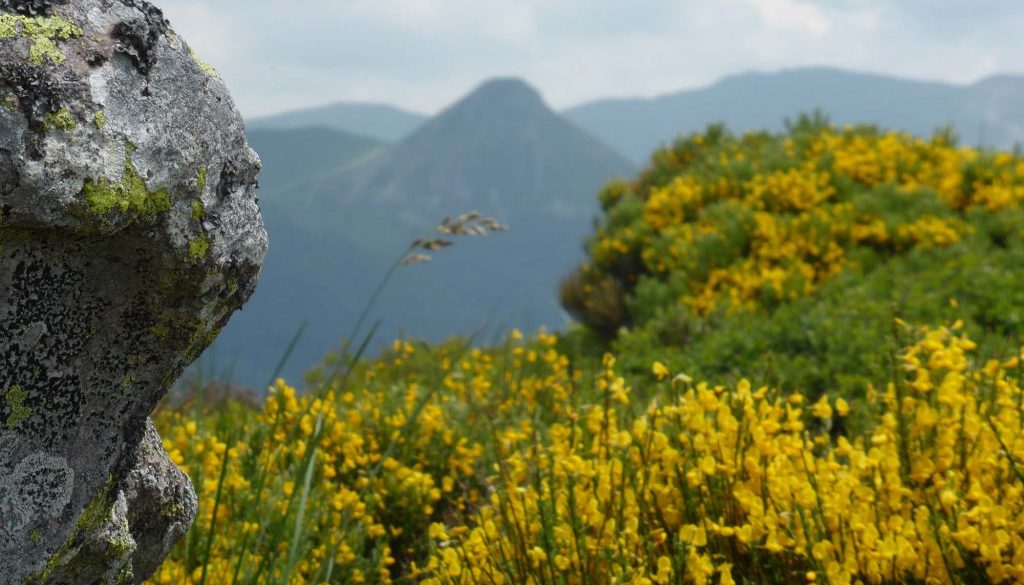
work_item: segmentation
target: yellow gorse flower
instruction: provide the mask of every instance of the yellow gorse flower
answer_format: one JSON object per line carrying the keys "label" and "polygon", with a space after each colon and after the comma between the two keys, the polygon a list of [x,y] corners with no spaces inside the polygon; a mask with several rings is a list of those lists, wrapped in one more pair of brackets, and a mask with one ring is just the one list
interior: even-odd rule
{"label": "yellow gorse flower", "polygon": [[[795,141],[792,134],[784,140],[786,156],[781,158],[773,151],[764,151],[765,140],[755,135],[729,141],[717,139],[713,149],[708,138],[696,133],[687,139],[690,144],[656,152],[653,166],[679,169],[673,177],[647,185],[642,176],[635,193],[620,185],[616,202],[637,201],[642,208],[642,223],[599,228],[589,253],[593,262],[587,275],[596,283],[603,274],[642,259],[642,273],[658,276],[686,274],[691,288],[678,300],[698,316],[718,311],[755,310],[765,299],[790,300],[805,296],[846,269],[850,250],[861,245],[889,254],[953,245],[972,232],[962,216],[977,208],[993,213],[1024,203],[1024,164],[1012,154],[983,155],[973,148],[957,148],[940,134],[931,140],[861,127],[836,129],[825,125]],[[849,184],[894,201],[938,201],[937,213],[907,218],[883,217],[876,206],[862,206],[848,196]],[[587,284],[583,291],[595,292],[593,285]]]}
{"label": "yellow gorse flower", "polygon": [[[959,582],[963,573],[978,565],[992,582],[1017,582],[1024,578],[1024,505],[1022,417],[1019,373],[1000,361],[976,370],[970,368],[971,341],[951,328],[926,330],[902,355],[905,377],[877,394],[878,425],[866,440],[808,436],[805,422],[845,415],[850,405],[825,398],[808,405],[741,382],[732,389],[701,384],[678,392],[674,399],[633,416],[628,407],[592,408],[589,419],[563,422],[541,444],[527,443],[505,455],[503,466],[517,471],[499,477],[497,495],[464,526],[466,533],[439,558],[432,583],[478,583],[487,575],[501,575],[500,582],[639,583],[732,583],[740,575],[776,575],[781,584],[798,572],[803,582],[856,583]],[[602,378],[613,376],[614,360],[607,360]],[[456,559],[460,572],[454,576],[445,559]],[[526,564],[517,564],[516,550],[526,550]],[[925,371],[932,383],[913,385]]]}
{"label": "yellow gorse flower", "polygon": [[[846,416],[852,408],[843,398],[810,402],[741,380],[731,387],[689,382],[636,387],[618,371],[616,358],[608,354],[592,377],[570,368],[553,335],[518,341],[499,351],[400,346],[384,359],[359,365],[350,392],[303,396],[279,380],[259,411],[231,407],[228,418],[190,416],[184,411],[164,411],[159,418],[169,449],[194,477],[202,504],[191,542],[205,543],[213,526],[209,560],[199,564],[183,544],[153,578],[152,583],[199,583],[231,582],[235,574],[258,583],[320,583],[330,571],[332,582],[388,583],[400,578],[429,584],[496,583],[735,583],[741,575],[762,582],[854,583],[955,582],[979,571],[994,584],[1024,581],[1024,411],[1019,358],[972,363],[973,344],[957,325],[911,332],[916,339],[899,354],[900,377],[870,393],[871,431],[862,437],[829,436],[819,422]],[[666,380],[670,372],[652,366],[652,373]]]}

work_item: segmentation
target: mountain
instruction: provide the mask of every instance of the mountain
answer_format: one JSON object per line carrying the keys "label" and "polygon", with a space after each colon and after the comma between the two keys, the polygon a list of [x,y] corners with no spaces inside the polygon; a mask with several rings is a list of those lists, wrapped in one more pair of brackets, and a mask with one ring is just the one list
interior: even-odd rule
{"label": "mountain", "polygon": [[610,174],[634,171],[634,165],[551,110],[534,89],[518,79],[497,79],[485,83],[390,149],[313,183],[312,192],[334,191],[338,197],[323,196],[322,201],[332,201],[343,208],[357,208],[367,205],[398,213],[392,220],[412,229],[429,229],[443,216],[474,208],[518,224],[541,216],[588,220],[597,212],[596,191]]}
{"label": "mountain", "polygon": [[[260,194],[271,245],[258,290],[242,312],[234,317],[209,354],[222,367],[235,362],[234,380],[254,386],[264,383],[301,322],[308,326],[285,373],[293,381],[347,336],[378,282],[414,238],[430,236],[441,219],[475,209],[510,226],[510,231],[479,238],[458,238],[452,247],[437,252],[430,263],[400,267],[371,312],[371,320],[382,320],[377,342],[390,342],[399,331],[432,340],[479,331],[486,342],[510,328],[558,327],[566,321],[557,301],[557,282],[583,257],[582,242],[598,212],[596,193],[611,176],[632,176],[635,165],[551,110],[533,88],[516,79],[488,81],[390,148],[378,148],[349,163],[310,170],[308,180]],[[286,185],[274,176],[291,172],[279,156],[264,156],[263,185]]]}
{"label": "mountain", "polygon": [[370,137],[383,142],[396,142],[409,134],[426,120],[425,116],[385,104],[342,102],[324,106],[288,112],[250,120],[247,125],[249,129],[288,129],[321,126]]}
{"label": "mountain", "polygon": [[964,144],[1009,148],[1024,140],[1024,77],[1006,76],[989,78],[971,85],[919,81],[819,67],[785,70],[773,73],[750,73],[728,77],[708,87],[642,99],[606,99],[583,104],[563,112],[565,116],[601,140],[638,162],[646,160],[654,149],[670,142],[680,134],[700,130],[713,122],[723,122],[736,134],[751,130],[781,130],[785,121],[820,108],[835,124],[868,123],[929,137],[938,127],[953,125]]}
{"label": "mountain", "polygon": [[248,131],[247,136],[251,147],[257,151],[266,170],[260,174],[261,197],[271,197],[311,178],[332,172],[362,157],[368,156],[385,147],[385,143],[379,140],[326,127],[307,127],[290,129],[265,129],[259,128]]}

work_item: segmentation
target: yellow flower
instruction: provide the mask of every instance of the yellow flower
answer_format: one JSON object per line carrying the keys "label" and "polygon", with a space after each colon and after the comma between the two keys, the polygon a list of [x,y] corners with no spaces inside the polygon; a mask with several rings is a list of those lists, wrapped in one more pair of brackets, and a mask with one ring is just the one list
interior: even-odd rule
{"label": "yellow flower", "polygon": [[664,364],[659,361],[654,361],[651,367],[652,372],[656,377],[659,381],[664,380],[668,377],[670,373],[668,369]]}
{"label": "yellow flower", "polygon": [[835,402],[835,408],[836,412],[840,417],[844,417],[848,415],[850,410],[850,407],[847,401],[842,398],[837,398]]}
{"label": "yellow flower", "polygon": [[556,567],[561,571],[567,571],[571,565],[571,561],[565,556],[561,554],[555,556],[554,561]]}
{"label": "yellow flower", "polygon": [[823,395],[814,405],[812,408],[812,413],[814,417],[821,419],[831,419],[833,412],[832,408],[829,404],[827,396]]}

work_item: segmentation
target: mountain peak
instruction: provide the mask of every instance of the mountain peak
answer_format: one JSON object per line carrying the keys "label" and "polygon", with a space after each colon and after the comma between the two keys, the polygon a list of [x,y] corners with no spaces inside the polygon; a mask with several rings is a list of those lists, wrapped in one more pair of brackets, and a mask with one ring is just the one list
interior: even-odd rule
{"label": "mountain peak", "polygon": [[576,217],[585,225],[596,210],[594,194],[611,174],[630,175],[634,165],[550,109],[536,90],[520,79],[502,78],[486,81],[375,160],[373,165],[351,171],[361,193],[373,193],[375,201],[400,201],[409,225],[424,226],[455,209],[478,209],[506,220],[527,217]]}
{"label": "mountain peak", "polygon": [[515,109],[536,109],[549,110],[539,92],[522,79],[510,77],[489,79],[481,84],[456,104],[453,108],[472,106],[479,104],[484,105],[488,108]]}

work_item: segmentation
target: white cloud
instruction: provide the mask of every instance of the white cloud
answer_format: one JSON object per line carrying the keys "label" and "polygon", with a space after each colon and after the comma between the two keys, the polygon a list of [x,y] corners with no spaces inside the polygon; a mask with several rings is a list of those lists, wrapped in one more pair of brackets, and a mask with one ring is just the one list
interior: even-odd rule
{"label": "white cloud", "polygon": [[828,19],[816,5],[801,2],[797,0],[747,0],[756,9],[764,23],[770,27],[785,30],[798,30],[819,37],[823,36],[829,33],[832,27]]}
{"label": "white cloud", "polygon": [[180,32],[185,31],[189,32],[186,39],[206,59],[212,61],[226,61],[239,55],[241,47],[235,42],[230,40],[233,35],[223,35],[224,30],[230,27],[230,22],[225,19],[223,14],[207,2],[199,0],[191,0],[173,4],[173,26]]}
{"label": "white cloud", "polygon": [[922,15],[930,9],[925,0],[896,4],[883,0],[707,0],[687,2],[673,0],[304,0],[158,0],[176,29],[224,76],[244,114],[251,116],[342,100],[383,101],[426,113],[438,111],[489,76],[519,75],[538,87],[553,106],[562,107],[601,97],[652,95],[711,83],[720,77],[754,69],[769,70],[805,65],[827,65],[903,76],[965,82],[995,71],[1019,72],[1024,62],[1024,44],[1004,42],[1024,26],[1024,4],[1011,0],[985,0],[986,10],[961,13],[957,20]]}

